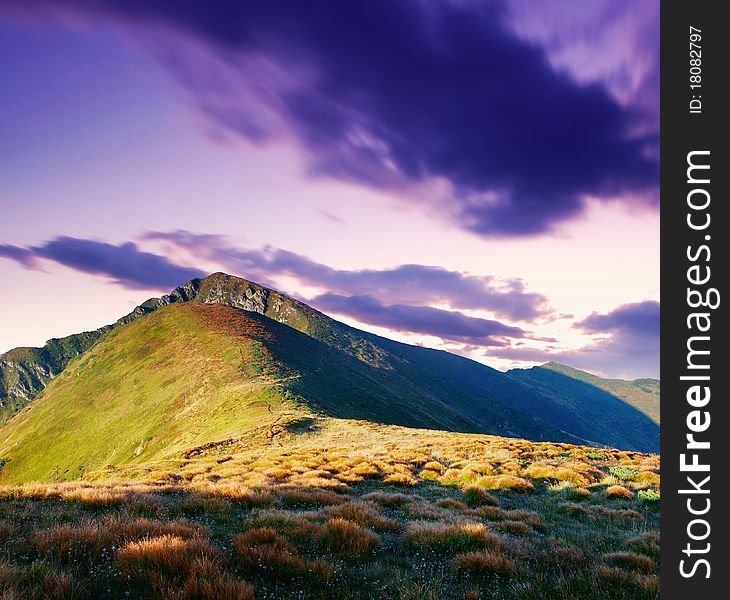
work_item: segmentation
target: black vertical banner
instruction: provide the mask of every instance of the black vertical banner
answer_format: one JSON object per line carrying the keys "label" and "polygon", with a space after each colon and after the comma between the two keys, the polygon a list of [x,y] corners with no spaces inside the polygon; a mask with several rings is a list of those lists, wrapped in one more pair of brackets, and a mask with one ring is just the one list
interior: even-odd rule
{"label": "black vertical banner", "polygon": [[730,291],[726,286],[729,227],[726,204],[730,202],[728,148],[728,129],[725,114],[730,108],[726,80],[730,71],[730,29],[721,15],[725,2],[687,1],[662,2],[661,29],[661,461],[662,469],[661,512],[661,596],[663,600],[694,598],[702,599],[727,598],[730,576],[727,518],[730,502],[727,492],[730,460],[728,418],[730,367],[727,362],[727,307],[730,303]]}

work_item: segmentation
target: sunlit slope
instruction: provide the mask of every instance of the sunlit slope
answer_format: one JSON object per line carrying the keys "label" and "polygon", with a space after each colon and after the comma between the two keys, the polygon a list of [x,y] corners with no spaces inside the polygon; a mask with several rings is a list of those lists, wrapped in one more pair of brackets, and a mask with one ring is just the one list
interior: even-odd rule
{"label": "sunlit slope", "polygon": [[1,431],[0,455],[6,462],[0,475],[3,481],[71,479],[80,476],[86,470],[108,464],[128,463],[166,455],[212,440],[226,438],[257,425],[261,417],[282,409],[285,393],[276,383],[277,373],[267,357],[264,346],[267,331],[246,313],[221,306],[179,304],[161,309],[132,323],[116,328],[88,352],[71,362],[64,372],[51,383],[40,397],[8,423]]}

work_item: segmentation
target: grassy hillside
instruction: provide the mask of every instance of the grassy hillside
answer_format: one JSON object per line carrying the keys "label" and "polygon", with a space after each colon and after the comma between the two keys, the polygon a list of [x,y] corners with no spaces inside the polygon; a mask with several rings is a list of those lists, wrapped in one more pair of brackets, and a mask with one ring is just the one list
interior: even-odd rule
{"label": "grassy hillside", "polygon": [[0,488],[0,594],[7,598],[144,599],[178,598],[187,600],[322,599],[392,599],[521,600],[550,599],[653,600],[658,598],[659,563],[658,456],[645,454],[489,436],[419,430],[348,420],[314,417],[304,424],[298,417],[265,416],[260,421],[261,430],[280,432],[269,438],[252,431],[235,440],[168,458],[103,468],[73,483]]}
{"label": "grassy hillside", "polygon": [[264,316],[218,304],[174,303],[111,331],[88,352],[71,362],[35,402],[0,429],[1,482],[71,479],[107,464],[133,463],[177,454],[196,446],[233,437],[260,426],[261,418],[274,413],[305,417],[317,413],[343,418],[365,419],[375,422],[466,431],[501,432],[505,422],[525,423],[523,430],[534,435],[564,436],[546,424],[492,402],[412,364],[401,364],[398,369],[377,367]]}
{"label": "grassy hillside", "polygon": [[95,331],[81,333],[57,339],[51,339],[41,348],[22,347],[14,349],[0,355],[0,426],[44,389],[46,385],[66,367],[69,361],[87,350],[105,333],[108,328],[102,328]]}

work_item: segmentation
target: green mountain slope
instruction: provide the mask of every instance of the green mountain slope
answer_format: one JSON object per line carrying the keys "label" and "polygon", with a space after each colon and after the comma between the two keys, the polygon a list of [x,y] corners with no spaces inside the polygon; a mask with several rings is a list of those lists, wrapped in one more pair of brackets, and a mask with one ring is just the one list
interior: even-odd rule
{"label": "green mountain slope", "polygon": [[0,433],[0,454],[7,462],[0,475],[3,481],[72,479],[82,475],[85,470],[109,464],[132,463],[170,454],[213,440],[224,439],[255,425],[274,410],[280,411],[287,397],[276,384],[277,373],[267,359],[260,337],[267,335],[265,329],[244,312],[220,306],[181,304],[155,312],[144,319],[114,329],[84,355],[72,361],[64,372],[51,383],[40,397],[3,427]]}

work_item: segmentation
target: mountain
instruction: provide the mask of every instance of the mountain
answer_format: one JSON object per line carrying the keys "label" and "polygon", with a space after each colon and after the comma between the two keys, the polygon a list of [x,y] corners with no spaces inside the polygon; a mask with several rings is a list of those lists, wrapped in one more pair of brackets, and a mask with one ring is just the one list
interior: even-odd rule
{"label": "mountain", "polygon": [[508,373],[512,375],[529,377],[547,370],[553,373],[557,373],[569,378],[603,390],[613,396],[621,399],[643,413],[658,425],[660,421],[660,383],[659,379],[643,378],[634,380],[612,379],[602,378],[560,363],[550,362],[540,366],[525,370],[516,369]]}
{"label": "mountain", "polygon": [[[529,412],[538,410],[542,419],[553,424],[561,424],[563,428],[579,436],[587,436],[595,440],[612,439],[615,446],[622,448],[639,447],[658,451],[659,400],[660,384],[656,379],[641,379],[630,381],[615,379],[606,379],[557,363],[547,363],[541,366],[525,369],[514,369],[507,372],[507,376],[529,387],[547,401],[535,405],[532,397],[524,397],[531,406],[522,405],[522,409]],[[637,418],[638,411],[644,418]]]}
{"label": "mountain", "polygon": [[[294,299],[244,279],[218,273],[203,279],[194,279],[165,296],[149,300],[114,324],[61,344],[65,352],[54,355],[48,350],[61,342],[54,339],[42,349],[24,350],[44,377],[37,377],[24,396],[17,395],[18,385],[10,386],[25,407],[0,429],[0,480],[68,479],[107,464],[134,463],[177,454],[195,446],[224,440],[260,426],[262,416],[274,414],[305,419],[318,414],[414,427],[507,435],[531,439],[612,445],[629,449],[652,450],[658,447],[658,427],[640,411],[595,385],[579,382],[596,394],[595,411],[573,411],[551,387],[546,394],[534,383],[450,353],[400,343],[347,326]],[[619,432],[595,422],[603,402],[614,412],[618,401],[622,420],[631,424]],[[3,356],[3,379],[18,371],[17,349]]]}

